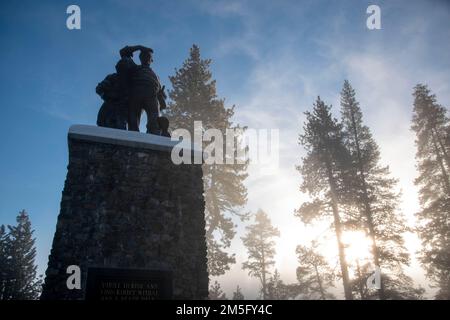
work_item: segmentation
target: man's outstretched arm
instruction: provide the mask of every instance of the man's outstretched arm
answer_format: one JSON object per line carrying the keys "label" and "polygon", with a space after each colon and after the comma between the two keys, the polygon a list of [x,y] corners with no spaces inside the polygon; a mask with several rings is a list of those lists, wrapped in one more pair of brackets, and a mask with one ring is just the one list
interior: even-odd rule
{"label": "man's outstretched arm", "polygon": [[132,56],[135,51],[142,50],[149,50],[150,52],[154,52],[153,51],[151,48],[145,47],[141,45],[138,45],[134,46],[125,46],[124,48],[120,49],[120,54],[121,58],[126,57],[132,57]]}

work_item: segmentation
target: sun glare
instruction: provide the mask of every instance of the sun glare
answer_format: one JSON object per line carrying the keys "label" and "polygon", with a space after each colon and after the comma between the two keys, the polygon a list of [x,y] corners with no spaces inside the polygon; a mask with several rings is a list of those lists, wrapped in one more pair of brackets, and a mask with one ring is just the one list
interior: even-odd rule
{"label": "sun glare", "polygon": [[363,231],[348,231],[343,233],[342,239],[346,247],[345,251],[346,257],[347,262],[352,263],[357,261],[361,262],[370,259],[371,255],[370,248],[370,240]]}

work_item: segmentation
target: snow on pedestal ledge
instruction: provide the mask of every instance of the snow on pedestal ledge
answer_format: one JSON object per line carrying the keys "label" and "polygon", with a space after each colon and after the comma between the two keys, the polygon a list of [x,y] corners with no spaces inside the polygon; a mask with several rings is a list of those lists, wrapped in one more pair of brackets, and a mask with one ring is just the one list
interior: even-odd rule
{"label": "snow on pedestal ledge", "polygon": [[69,130],[68,135],[68,139],[73,139],[110,144],[117,145],[171,152],[174,146],[182,148],[185,150],[190,150],[195,154],[203,152],[197,144],[192,143],[188,140],[179,141],[171,138],[157,135],[125,130],[86,125],[72,125]]}

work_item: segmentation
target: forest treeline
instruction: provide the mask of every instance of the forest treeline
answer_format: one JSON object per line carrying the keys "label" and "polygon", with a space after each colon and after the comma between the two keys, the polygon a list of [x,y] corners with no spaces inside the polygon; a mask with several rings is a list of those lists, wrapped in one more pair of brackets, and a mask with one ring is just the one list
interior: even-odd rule
{"label": "forest treeline", "polygon": [[[279,272],[274,268],[275,242],[280,233],[272,223],[267,213],[260,209],[255,214],[245,211],[247,192],[245,181],[247,177],[248,162],[241,164],[203,164],[204,177],[206,233],[208,255],[208,270],[210,277],[210,299],[245,299],[242,290],[238,285],[231,298],[227,297],[214,277],[223,275],[236,263],[235,254],[229,249],[235,236],[238,222],[246,222],[246,230],[241,239],[247,251],[247,260],[243,262],[242,269],[260,282],[260,299],[331,299],[340,298],[333,287],[342,285],[345,299],[423,299],[425,291],[404,273],[411,261],[409,253],[406,249],[403,236],[407,232],[417,233],[422,241],[419,257],[430,283],[437,288],[435,299],[450,299],[450,124],[446,108],[440,105],[435,96],[426,85],[418,84],[413,90],[412,122],[411,129],[415,134],[417,173],[415,183],[419,189],[420,211],[416,213],[418,225],[409,227],[399,207],[400,200],[395,173],[391,173],[389,167],[382,164],[379,147],[365,121],[354,90],[349,81],[344,81],[341,94],[339,117],[334,117],[332,108],[319,97],[305,114],[305,121],[299,129],[299,143],[307,154],[298,163],[300,191],[310,199],[292,213],[311,229],[325,224],[335,240],[336,264],[331,264],[321,251],[322,239],[316,239],[309,244],[298,245],[295,252],[298,262],[295,283],[284,283]],[[165,112],[171,123],[171,128],[186,128],[194,135],[193,121],[202,121],[202,130],[213,128],[221,130],[224,134],[227,129],[240,129],[245,131],[245,127],[233,122],[234,106],[225,106],[225,100],[218,97],[215,82],[210,71],[211,59],[201,59],[199,46],[193,45],[188,57],[169,79],[171,83],[169,108]],[[36,276],[34,241],[26,212],[18,216],[18,227],[0,228],[0,268],[1,272],[0,295],[2,299],[36,299],[36,286],[40,286]],[[367,255],[360,258],[349,258],[346,234],[361,233],[368,239]],[[367,280],[378,268],[380,272],[380,287],[375,288],[368,286]],[[242,147],[236,138],[236,153]]]}
{"label": "forest treeline", "polygon": [[[346,299],[422,299],[425,289],[416,286],[404,270],[410,265],[410,256],[405,247],[403,235],[407,232],[417,232],[423,243],[420,253],[420,260],[432,284],[438,288],[435,299],[450,299],[450,275],[450,189],[448,171],[450,167],[450,125],[446,109],[440,105],[426,85],[420,84],[413,89],[412,128],[416,135],[416,155],[418,175],[415,182],[419,189],[421,209],[416,215],[419,225],[408,228],[404,215],[399,208],[400,200],[396,179],[387,166],[382,165],[379,147],[364,119],[356,94],[349,81],[344,81],[341,92],[340,119],[335,118],[330,107],[318,97],[311,109],[305,113],[306,119],[300,131],[299,142],[306,152],[297,168],[301,177],[301,191],[311,198],[293,213],[305,224],[328,223],[335,237],[339,268],[330,265],[320,251],[320,243],[313,241],[309,246],[299,245],[295,252],[298,258],[297,283],[284,284],[277,270],[273,270],[275,251],[275,238],[280,235],[264,211],[260,210],[254,215],[242,211],[247,200],[245,184],[247,165],[204,165],[209,272],[211,276],[223,275],[235,261],[235,256],[228,251],[237,229],[232,219],[246,221],[253,216],[255,222],[247,226],[247,233],[241,238],[248,252],[248,259],[241,267],[261,283],[260,299],[288,298],[319,299],[335,298],[329,289],[341,281]],[[171,80],[173,89],[170,93],[171,103],[168,113],[174,128],[187,127],[195,120],[203,121],[204,129],[217,128],[223,131],[229,128],[243,127],[231,122],[235,107],[225,107],[224,100],[217,97],[215,85],[210,69],[211,60],[201,58],[199,48],[193,45],[189,56]],[[362,261],[347,259],[346,252],[345,233],[361,232],[369,239],[368,255]],[[377,267],[380,271],[380,289],[369,288],[366,281]],[[213,282],[210,290],[212,299],[224,298],[219,282]],[[241,296],[242,290],[238,285],[233,296]]]}

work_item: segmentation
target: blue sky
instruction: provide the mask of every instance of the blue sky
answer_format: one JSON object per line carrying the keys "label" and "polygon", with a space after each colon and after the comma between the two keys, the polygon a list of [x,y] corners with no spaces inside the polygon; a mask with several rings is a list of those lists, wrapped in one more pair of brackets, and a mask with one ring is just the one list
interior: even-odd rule
{"label": "blue sky", "polygon": [[[304,198],[297,189],[301,179],[293,167],[299,163],[303,150],[296,144],[304,113],[319,94],[326,102],[338,106],[340,90],[344,79],[348,78],[356,90],[368,124],[380,145],[383,161],[390,166],[403,191],[401,208],[412,224],[414,212],[418,209],[417,192],[412,182],[416,174],[414,159],[414,138],[409,129],[411,116],[412,88],[418,82],[428,83],[443,105],[450,106],[450,60],[448,55],[450,44],[450,4],[446,1],[205,1],[112,1],[2,1],[0,13],[1,72],[0,77],[0,115],[4,122],[0,128],[0,223],[12,224],[18,211],[24,208],[29,212],[36,232],[40,271],[44,272],[55,227],[67,164],[67,130],[71,124],[94,124],[101,101],[95,93],[95,86],[105,75],[114,71],[119,49],[125,45],[142,44],[154,48],[154,68],[165,85],[170,88],[168,77],[181,65],[193,43],[200,45],[202,56],[213,60],[212,69],[220,97],[225,97],[228,105],[236,105],[236,122],[255,128],[280,128],[280,169],[272,176],[253,169],[247,183],[249,190],[248,209],[253,211],[260,207],[267,211],[283,234],[278,243],[277,267],[286,281],[295,280],[295,246],[307,240],[310,233],[293,216],[293,210],[299,206]],[[238,234],[232,248],[237,253],[238,263],[221,281],[228,292],[239,282],[250,295],[254,293],[255,283],[239,267],[245,256]],[[371,4],[380,5],[382,15],[382,30],[369,31],[366,27],[366,8]],[[67,30],[66,25],[66,7],[75,3],[81,7],[81,30]],[[418,282],[424,281],[419,267],[415,264],[411,273]],[[412,252],[419,242],[411,238]]]}

